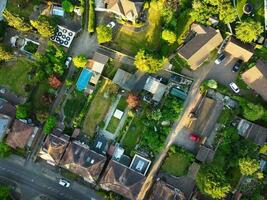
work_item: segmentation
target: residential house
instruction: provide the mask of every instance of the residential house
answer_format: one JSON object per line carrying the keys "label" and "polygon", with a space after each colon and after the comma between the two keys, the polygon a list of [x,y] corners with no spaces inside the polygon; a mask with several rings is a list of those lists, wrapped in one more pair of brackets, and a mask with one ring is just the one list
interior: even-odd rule
{"label": "residential house", "polygon": [[191,67],[192,70],[196,70],[208,57],[210,53],[218,47],[219,47],[223,40],[220,31],[208,26],[201,25],[199,24],[193,23],[191,27],[191,31],[189,35],[189,37],[183,46],[178,49],[178,53],[182,58],[186,60]]}
{"label": "residential house", "polygon": [[250,44],[246,44],[237,39],[231,36],[227,43],[225,47],[224,51],[230,54],[232,55],[230,56],[243,60],[241,61],[246,62],[253,56],[254,52],[254,48]]}
{"label": "residential house", "polygon": [[12,118],[13,119],[15,118],[16,114],[16,107],[12,105],[12,104],[5,100],[1,98],[0,99],[0,114],[6,115]]}
{"label": "residential house", "polygon": [[9,128],[11,124],[12,120],[12,118],[6,115],[0,114],[0,141],[2,141],[2,140],[9,131]]}
{"label": "residential house", "polygon": [[76,174],[80,175],[84,180],[89,182],[90,183],[95,183],[97,180],[103,168],[106,161],[106,156],[104,156],[92,150],[86,145],[85,145],[78,141],[72,141],[68,146],[64,154],[60,163],[62,167],[63,167]]}
{"label": "residential house", "polygon": [[143,3],[144,2],[140,2],[125,0],[106,0],[101,3],[98,2],[97,1],[95,10],[98,11],[104,11],[108,12],[113,13],[124,20],[135,22],[138,17],[142,7]]}
{"label": "residential house", "polygon": [[137,197],[146,178],[145,176],[137,172],[118,162],[114,160],[111,160],[108,165],[99,183],[102,188],[108,191],[112,191],[117,193],[129,199],[133,200],[137,199]]}
{"label": "residential house", "polygon": [[144,90],[152,94],[152,100],[158,102],[160,102],[168,86],[162,83],[161,82],[161,81],[154,77],[150,76],[149,76],[146,81],[145,85],[144,86]]}
{"label": "residential house", "polygon": [[69,136],[64,134],[61,130],[55,129],[54,129],[52,133],[47,137],[39,153],[39,156],[43,159],[47,161],[47,163],[51,164],[52,165],[58,165],[69,143],[70,138]]}
{"label": "residential house", "polygon": [[164,174],[160,173],[153,187],[152,188],[152,192],[149,198],[149,200],[185,200],[190,199],[191,196],[195,187],[195,183],[193,179],[191,177],[185,176],[180,177],[176,177],[166,174]]}
{"label": "residential house", "polygon": [[261,61],[259,60],[254,67],[251,68],[246,71],[241,75],[243,80],[247,84],[258,93],[261,97],[267,101],[267,62],[265,61]]}
{"label": "residential house", "polygon": [[19,120],[15,120],[12,126],[11,130],[8,134],[6,142],[8,145],[14,149],[19,148],[23,149],[27,147],[30,147],[39,129],[38,127],[34,127],[23,122]]}
{"label": "residential house", "polygon": [[126,90],[131,91],[133,88],[135,83],[134,74],[132,74],[126,71],[119,68],[116,73],[112,81],[114,81],[112,82],[118,85],[122,88]]}
{"label": "residential house", "polygon": [[250,140],[256,144],[262,146],[267,143],[267,128],[261,126],[244,119],[238,118],[237,119],[237,126],[238,134]]}

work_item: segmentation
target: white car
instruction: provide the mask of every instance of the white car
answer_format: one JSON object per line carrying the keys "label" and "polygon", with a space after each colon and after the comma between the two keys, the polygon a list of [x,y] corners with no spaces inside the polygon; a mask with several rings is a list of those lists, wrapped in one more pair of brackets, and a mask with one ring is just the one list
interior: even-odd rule
{"label": "white car", "polygon": [[239,87],[233,82],[232,81],[229,85],[231,88],[235,93],[239,93],[240,91]]}
{"label": "white car", "polygon": [[68,56],[70,57],[67,57],[65,64],[67,68],[68,68],[72,60],[72,57]]}
{"label": "white car", "polygon": [[59,182],[60,185],[67,188],[71,185],[70,184],[67,180],[63,179],[60,179]]}
{"label": "white car", "polygon": [[0,89],[0,93],[3,94],[7,93],[6,92],[6,90],[7,89],[4,88]]}
{"label": "white car", "polygon": [[112,21],[108,23],[107,26],[109,28],[113,29],[115,26],[116,25],[114,21]]}

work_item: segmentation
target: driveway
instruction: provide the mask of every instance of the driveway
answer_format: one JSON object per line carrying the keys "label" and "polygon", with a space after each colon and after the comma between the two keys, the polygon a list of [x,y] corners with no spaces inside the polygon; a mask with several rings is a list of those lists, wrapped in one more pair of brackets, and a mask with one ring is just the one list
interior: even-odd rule
{"label": "driveway", "polygon": [[6,6],[7,0],[1,0],[0,3],[0,21],[3,20],[3,16],[2,15],[4,10]]}

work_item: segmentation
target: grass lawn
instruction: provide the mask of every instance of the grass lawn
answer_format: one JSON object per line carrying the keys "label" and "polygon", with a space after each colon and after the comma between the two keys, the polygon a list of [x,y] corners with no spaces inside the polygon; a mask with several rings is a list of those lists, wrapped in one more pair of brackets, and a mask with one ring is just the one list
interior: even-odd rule
{"label": "grass lawn", "polygon": [[130,154],[132,150],[133,150],[137,143],[139,138],[143,132],[144,126],[143,121],[144,117],[145,119],[146,107],[147,109],[146,104],[140,116],[135,116],[135,117],[132,122],[122,142],[123,146],[128,154]]}
{"label": "grass lawn", "polygon": [[152,2],[151,1],[149,10],[148,19],[149,25],[143,31],[137,32],[127,29],[127,27],[122,27],[121,29],[114,39],[113,43],[113,47],[126,54],[133,56],[138,52],[138,50],[145,47],[151,50],[155,50],[159,48],[161,37],[161,28],[162,30],[160,23],[160,13],[157,7],[157,3],[156,2]]}
{"label": "grass lawn", "polygon": [[48,92],[48,91],[50,87],[48,83],[48,81],[44,81],[40,83],[39,84],[34,90],[32,93],[31,97],[32,109],[32,110],[47,111],[48,111],[49,107],[49,105],[44,104],[42,100],[43,95]]}
{"label": "grass lawn", "polygon": [[120,111],[124,111],[127,107],[128,103],[127,105],[126,97],[122,96],[120,99],[119,103],[118,101],[117,109],[122,110]]}
{"label": "grass lawn", "polygon": [[244,13],[243,10],[244,5],[247,3],[247,0],[238,0],[237,3],[236,7],[237,9],[238,14],[240,18],[242,17]]}
{"label": "grass lawn", "polygon": [[0,65],[0,85],[8,88],[12,91],[21,96],[27,96],[28,94],[24,89],[26,85],[31,83],[32,81],[29,79],[28,74],[31,71],[34,64],[33,62],[25,58],[20,58],[17,60],[18,61],[5,63]]}
{"label": "grass lawn", "polygon": [[178,73],[180,73],[181,72],[183,68],[189,68],[189,66],[185,60],[183,59],[177,54],[174,58],[172,58],[170,62],[173,66],[172,70]]}
{"label": "grass lawn", "polygon": [[99,123],[103,121],[106,114],[107,113],[112,102],[112,98],[119,88],[109,80],[104,80],[98,91],[98,92],[95,96],[91,104],[83,125],[83,131],[91,137],[93,137],[95,132],[96,127]]}
{"label": "grass lawn", "polygon": [[167,157],[163,164],[161,168],[161,171],[168,173],[175,176],[182,176],[187,174],[188,169],[189,165],[190,167],[191,161],[186,155],[179,153],[175,153]]}
{"label": "grass lawn", "polygon": [[72,95],[70,99],[68,99],[64,107],[65,121],[67,123],[71,123],[71,122],[81,111],[85,105],[87,100],[87,98],[83,93],[78,91],[75,89],[72,93]]}
{"label": "grass lawn", "polygon": [[117,118],[113,116],[110,121],[106,129],[111,133],[115,133],[116,130],[120,122],[120,119]]}
{"label": "grass lawn", "polygon": [[24,19],[28,19],[31,14],[33,11],[33,7],[41,2],[40,0],[8,0],[7,3],[6,9],[12,13],[20,16],[26,18]]}

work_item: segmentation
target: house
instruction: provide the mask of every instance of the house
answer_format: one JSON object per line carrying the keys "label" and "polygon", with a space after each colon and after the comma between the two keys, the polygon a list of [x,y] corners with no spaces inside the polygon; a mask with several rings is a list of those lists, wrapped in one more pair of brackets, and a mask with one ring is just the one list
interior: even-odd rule
{"label": "house", "polygon": [[193,179],[189,177],[185,176],[180,177],[176,177],[166,174],[160,173],[153,187],[152,188],[152,192],[149,198],[149,200],[185,200],[190,199],[191,196],[195,187],[195,183]]}
{"label": "house", "polygon": [[103,168],[106,161],[106,157],[92,150],[87,146],[78,141],[72,141],[68,146],[61,160],[60,165],[70,171],[81,176],[84,180],[89,182],[90,183],[95,183],[99,176]]}
{"label": "house", "polygon": [[126,0],[106,0],[101,3],[97,2],[95,11],[104,11],[108,12],[113,13],[124,20],[129,20],[127,21],[135,22],[138,17],[142,7],[143,3],[141,2],[132,1]]}
{"label": "house", "polygon": [[53,5],[51,11],[51,15],[60,16],[60,17],[64,17],[64,13],[65,13],[63,8],[60,6]]}
{"label": "house", "polygon": [[12,118],[6,115],[0,114],[0,141],[2,141],[2,140],[9,131],[9,128],[11,124],[12,120]]}
{"label": "house", "polygon": [[263,61],[257,61],[256,65],[253,67],[244,72],[241,76],[245,83],[247,84],[258,93],[261,97],[267,101],[267,62]]}
{"label": "house", "polygon": [[9,131],[9,128],[12,123],[13,119],[14,119],[16,114],[16,110],[15,106],[11,105],[10,103],[5,100],[0,98],[0,141],[2,141],[2,140]]}
{"label": "house", "polygon": [[145,176],[137,172],[118,162],[114,160],[111,160],[108,165],[100,181],[100,185],[104,190],[111,191],[115,192],[129,199],[133,200],[137,199],[137,197],[146,178]]}
{"label": "house", "polygon": [[6,142],[8,145],[14,149],[19,148],[23,149],[27,147],[30,147],[39,129],[38,127],[34,127],[27,124],[19,120],[15,120],[11,128],[11,130],[8,134]]}
{"label": "house", "polygon": [[210,53],[218,47],[222,43],[223,39],[219,30],[217,30],[211,27],[193,23],[191,27],[190,38],[192,38],[188,41],[186,41],[184,45],[178,49],[178,53],[182,58],[186,60],[191,67],[192,70],[196,70],[208,57]]}
{"label": "house", "polygon": [[254,50],[253,46],[249,45],[251,44],[246,44],[237,39],[231,36],[227,43],[225,47],[224,51],[228,53],[233,57],[243,60],[243,62],[246,62],[253,56]]}
{"label": "house", "polygon": [[256,144],[262,146],[267,143],[267,128],[261,126],[244,119],[238,118],[237,119],[237,126],[238,134],[250,140]]}
{"label": "house", "polygon": [[144,86],[144,90],[152,94],[152,100],[158,102],[160,102],[167,88],[167,85],[165,85],[159,80],[154,77],[150,76],[149,76],[146,81],[145,85]]}
{"label": "house", "polygon": [[12,105],[12,104],[5,100],[1,98],[0,99],[0,114],[6,115],[12,118],[13,119],[15,118],[16,114],[16,107]]}
{"label": "house", "polygon": [[131,91],[133,89],[135,82],[133,76],[134,78],[134,74],[132,74],[126,71],[119,68],[116,73],[112,81],[114,81],[112,82],[118,85],[122,88],[126,90]]}
{"label": "house", "polygon": [[47,137],[39,153],[39,156],[43,159],[47,161],[47,163],[51,164],[52,165],[58,165],[69,143],[70,137],[67,135],[63,134],[61,130],[55,129],[54,129],[52,133]]}

